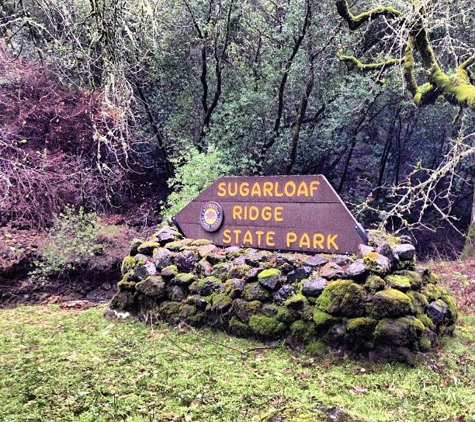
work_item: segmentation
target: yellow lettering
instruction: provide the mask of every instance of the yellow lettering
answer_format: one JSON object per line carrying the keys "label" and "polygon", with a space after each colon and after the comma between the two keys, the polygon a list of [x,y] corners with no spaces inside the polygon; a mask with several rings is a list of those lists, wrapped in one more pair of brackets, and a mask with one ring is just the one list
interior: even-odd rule
{"label": "yellow lettering", "polygon": [[299,243],[299,247],[301,248],[306,247],[306,248],[310,248],[310,238],[308,234],[304,232],[300,239]]}
{"label": "yellow lettering", "polygon": [[232,184],[233,183],[228,183],[228,194],[231,196],[236,196],[238,192],[238,186],[237,182],[233,182],[234,184],[234,190],[233,192],[231,188]]}
{"label": "yellow lettering", "polygon": [[296,242],[297,238],[297,234],[294,232],[287,232],[286,237],[286,246],[289,247],[290,247],[292,243]]}
{"label": "yellow lettering", "polygon": [[335,250],[338,250],[339,248],[336,242],[336,237],[337,239],[338,235],[328,235],[327,238],[327,249],[331,249],[333,246]]}
{"label": "yellow lettering", "polygon": [[275,246],[275,243],[274,238],[275,232],[273,231],[268,231],[266,234],[266,245],[269,246]]}
{"label": "yellow lettering", "polygon": [[235,244],[239,244],[239,237],[242,231],[240,230],[236,230],[238,229],[234,230],[235,238]]}
{"label": "yellow lettering", "polygon": [[320,249],[324,249],[324,242],[325,238],[323,234],[319,233],[314,233],[313,236],[313,247],[315,250],[318,246]]}
{"label": "yellow lettering", "polygon": [[234,220],[238,220],[236,219],[242,220],[242,206],[238,205],[234,205],[233,208],[233,214],[232,212],[233,218]]}
{"label": "yellow lettering", "polygon": [[253,242],[252,233],[250,231],[246,231],[244,235],[242,243],[245,244],[252,244]]}
{"label": "yellow lettering", "polygon": [[260,197],[261,195],[261,188],[259,183],[257,182],[255,182],[252,187],[251,192],[251,196],[256,196]]}
{"label": "yellow lettering", "polygon": [[274,212],[274,220],[279,222],[284,220],[283,219],[282,215],[283,207],[281,206],[276,206]]}
{"label": "yellow lettering", "polygon": [[257,242],[258,246],[261,246],[262,236],[264,233],[263,231],[259,230],[254,233],[257,235]]}
{"label": "yellow lettering", "polygon": [[321,183],[317,180],[314,180],[310,182],[310,196],[314,196],[314,195],[318,188],[320,184]]}
{"label": "yellow lettering", "polygon": [[218,196],[226,196],[226,190],[225,186],[226,186],[225,182],[220,182],[218,185]]}
{"label": "yellow lettering", "polygon": [[278,183],[280,182],[275,182],[275,196],[277,197],[281,197],[285,194],[283,192],[279,192],[278,189],[279,188]]}
{"label": "yellow lettering", "polygon": [[264,221],[268,221],[272,219],[272,210],[270,206],[264,206],[262,210],[262,218]]}
{"label": "yellow lettering", "polygon": [[298,196],[304,196],[308,197],[309,195],[308,188],[306,182],[301,182],[298,188],[297,195]]}
{"label": "yellow lettering", "polygon": [[240,184],[240,195],[243,196],[248,196],[249,194],[249,184],[248,182],[244,182]]}
{"label": "yellow lettering", "polygon": [[293,197],[295,194],[297,188],[295,182],[291,181],[288,181],[284,186],[284,191],[286,196],[291,197]]}
{"label": "yellow lettering", "polygon": [[223,243],[226,244],[231,243],[231,235],[230,237],[231,230],[227,229],[223,231]]}
{"label": "yellow lettering", "polygon": [[266,196],[273,196],[273,183],[268,181],[269,182],[264,182],[263,187],[263,195]]}
{"label": "yellow lettering", "polygon": [[259,208],[256,206],[250,206],[249,209],[249,219],[252,221],[254,221],[258,219],[259,217]]}

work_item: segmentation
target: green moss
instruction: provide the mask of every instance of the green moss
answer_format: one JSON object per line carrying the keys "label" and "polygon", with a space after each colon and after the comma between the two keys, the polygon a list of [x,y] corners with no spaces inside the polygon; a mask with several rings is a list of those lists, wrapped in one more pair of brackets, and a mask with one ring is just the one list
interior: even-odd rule
{"label": "green moss", "polygon": [[203,246],[212,244],[212,242],[210,240],[206,239],[195,239],[197,240],[193,240],[190,244],[192,246]]}
{"label": "green moss", "polygon": [[292,339],[299,343],[304,344],[308,343],[314,339],[316,334],[316,324],[312,321],[305,321],[301,319],[296,321],[291,324],[290,329]]}
{"label": "green moss", "polygon": [[262,301],[266,301],[271,298],[271,293],[262,286],[257,282],[252,283],[247,283],[243,291],[243,296],[245,300],[252,301],[257,300]]}
{"label": "green moss", "polygon": [[426,328],[431,330],[434,331],[436,330],[436,326],[430,318],[425,314],[418,314],[416,317]]}
{"label": "green moss", "polygon": [[286,307],[296,310],[303,310],[306,304],[308,304],[308,300],[303,294],[299,293],[292,296],[284,302]]}
{"label": "green moss", "polygon": [[327,285],[320,296],[316,299],[316,307],[322,311],[335,316],[356,317],[363,316],[365,312],[366,295],[363,287],[349,280],[337,280]]}
{"label": "green moss", "polygon": [[[304,349],[306,353],[310,355],[317,356],[322,356],[328,353],[328,345],[322,341],[320,340],[315,340],[310,342],[306,345]],[[329,419],[323,419],[326,421]]]}
{"label": "green moss", "polygon": [[224,281],[228,279],[228,276],[229,264],[225,262],[224,262],[214,265],[213,267],[211,275],[219,279],[224,282]]}
{"label": "green moss", "polygon": [[250,327],[246,324],[240,321],[237,317],[233,316],[230,320],[228,326],[231,333],[237,336],[242,337],[248,337],[252,335],[252,331]]}
{"label": "green moss", "polygon": [[162,277],[158,276],[148,276],[143,282],[137,283],[136,288],[139,292],[147,296],[153,297],[157,297],[165,295],[165,284],[163,281]]}
{"label": "green moss", "polygon": [[214,308],[218,309],[221,312],[230,307],[233,301],[233,299],[224,292],[214,292],[211,296],[210,305]]}
{"label": "green moss", "polygon": [[313,320],[316,324],[316,328],[320,331],[324,331],[326,330],[340,321],[339,319],[316,308],[313,315]]}
{"label": "green moss", "polygon": [[298,314],[294,311],[284,306],[280,306],[277,311],[276,318],[280,321],[288,324],[294,321],[298,316]]}
{"label": "green moss", "polygon": [[280,336],[286,329],[286,324],[278,320],[274,317],[267,316],[263,315],[252,315],[249,320],[249,325],[254,333],[259,336],[267,338],[275,338]]}
{"label": "green moss", "polygon": [[178,269],[176,265],[171,265],[162,269],[161,274],[162,277],[170,279],[175,277],[179,274]]}
{"label": "green moss", "polygon": [[197,276],[193,274],[189,273],[179,273],[174,277],[173,282],[177,284],[178,285],[189,285],[195,281],[197,280]]}
{"label": "green moss", "polygon": [[398,317],[410,314],[412,310],[412,304],[410,299],[407,295],[400,291],[395,289],[387,289],[378,292],[374,295],[368,307],[368,315],[375,319],[379,319],[389,317]]}
{"label": "green moss", "polygon": [[445,289],[438,287],[434,284],[428,284],[422,289],[421,293],[427,298],[428,302],[431,302],[436,300],[440,298],[443,295],[448,293]]}
{"label": "green moss", "polygon": [[378,343],[389,344],[396,346],[407,346],[411,347],[415,344],[418,344],[419,340],[424,332],[425,328],[421,321],[413,317],[401,317],[403,318],[393,319],[385,318],[379,322],[374,331],[375,339]]}
{"label": "green moss", "polygon": [[386,284],[384,279],[377,275],[373,274],[368,277],[364,285],[365,289],[371,293],[374,294],[378,291],[383,290],[386,286]]}
{"label": "green moss", "polygon": [[429,303],[426,296],[419,292],[414,291],[410,291],[405,294],[411,299],[412,308],[415,310],[416,314],[424,314],[426,311],[429,304]]}
{"label": "green moss", "polygon": [[420,338],[418,343],[419,349],[422,352],[429,352],[431,348],[432,347],[431,342],[427,337],[424,336]]}
{"label": "green moss", "polygon": [[453,297],[447,293],[448,294],[443,294],[440,299],[446,304],[449,314],[446,319],[446,323],[449,325],[454,325],[458,318],[458,312],[456,304]]}
{"label": "green moss", "polygon": [[279,269],[275,268],[271,268],[261,271],[258,275],[258,279],[259,279],[276,276],[280,278],[281,272]]}
{"label": "green moss", "polygon": [[144,242],[144,240],[139,238],[135,238],[131,241],[130,246],[130,256],[134,256],[138,253],[138,249],[140,245]]}
{"label": "green moss", "polygon": [[138,253],[144,254],[150,256],[154,255],[153,254],[154,250],[160,246],[158,242],[156,241],[147,241],[140,244],[137,249]]}
{"label": "green moss", "polygon": [[366,317],[360,317],[358,318],[348,319],[347,323],[346,327],[348,331],[366,331],[369,329],[373,330],[377,324],[378,321],[372,318]]}
{"label": "green moss", "polygon": [[411,279],[409,276],[397,275],[389,275],[385,277],[385,278],[390,288],[396,289],[405,292],[411,289]]}
{"label": "green moss", "polygon": [[135,291],[136,289],[135,287],[137,283],[134,281],[129,281],[125,279],[122,279],[118,284],[117,286],[120,292],[121,291],[127,290],[130,291]]}
{"label": "green moss", "polygon": [[177,316],[180,314],[181,308],[181,302],[165,301],[158,306],[158,311],[161,316],[164,320],[168,320],[172,317]]}
{"label": "green moss", "polygon": [[124,258],[121,265],[121,271],[122,275],[125,275],[128,271],[132,270],[136,267],[137,263],[137,262],[133,256],[128,256]]}
{"label": "green moss", "polygon": [[242,265],[235,265],[230,268],[227,274],[227,278],[231,279],[234,278],[242,279],[245,278],[246,274],[251,270],[251,268],[248,264],[244,264]]}
{"label": "green moss", "polygon": [[369,246],[377,246],[384,242],[388,243],[392,247],[398,246],[401,242],[400,238],[383,231],[379,230],[366,230],[369,237]]}

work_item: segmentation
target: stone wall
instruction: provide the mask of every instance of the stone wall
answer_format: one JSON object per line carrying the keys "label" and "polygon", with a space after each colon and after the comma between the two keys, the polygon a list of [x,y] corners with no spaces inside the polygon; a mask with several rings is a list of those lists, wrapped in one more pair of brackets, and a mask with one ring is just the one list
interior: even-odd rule
{"label": "stone wall", "polygon": [[118,292],[111,302],[111,309],[131,312],[141,319],[163,320],[173,324],[185,323],[195,326],[208,326],[221,329],[238,336],[254,337],[264,340],[283,340],[293,348],[304,349],[309,353],[320,353],[329,348],[340,350],[353,357],[368,358],[375,361],[397,361],[414,365],[419,352],[427,352],[437,346],[440,336],[453,333],[458,313],[453,298],[438,282],[437,277],[428,270],[416,266],[415,247],[396,238],[379,232],[370,232],[370,246],[361,245],[359,256],[283,253],[234,247],[220,248],[206,240],[185,239],[171,227],[164,227],[146,241],[136,239],[132,242],[130,253],[122,262],[122,279],[118,284]]}

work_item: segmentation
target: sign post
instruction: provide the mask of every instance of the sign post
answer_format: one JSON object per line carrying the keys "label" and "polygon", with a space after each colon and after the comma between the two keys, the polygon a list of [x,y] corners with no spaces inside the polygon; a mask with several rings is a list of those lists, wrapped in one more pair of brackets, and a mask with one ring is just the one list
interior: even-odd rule
{"label": "sign post", "polygon": [[191,238],[205,238],[220,246],[232,246],[249,247],[274,250],[319,253],[341,253],[348,254],[357,253],[359,244],[367,242],[366,234],[324,176],[320,175],[306,176],[234,177],[224,177],[217,180],[196,198],[173,217],[173,221],[184,236]]}

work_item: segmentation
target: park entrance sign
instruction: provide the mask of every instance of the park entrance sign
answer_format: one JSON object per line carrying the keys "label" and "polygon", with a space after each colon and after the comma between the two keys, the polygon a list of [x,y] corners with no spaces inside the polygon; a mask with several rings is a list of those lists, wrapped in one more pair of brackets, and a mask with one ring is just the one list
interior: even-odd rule
{"label": "park entrance sign", "polygon": [[171,219],[185,237],[197,239],[205,238],[220,246],[235,246],[259,248],[273,250],[306,252],[313,253],[357,253],[359,244],[368,242],[365,233],[324,176],[320,175],[304,176],[238,177],[221,177]]}

